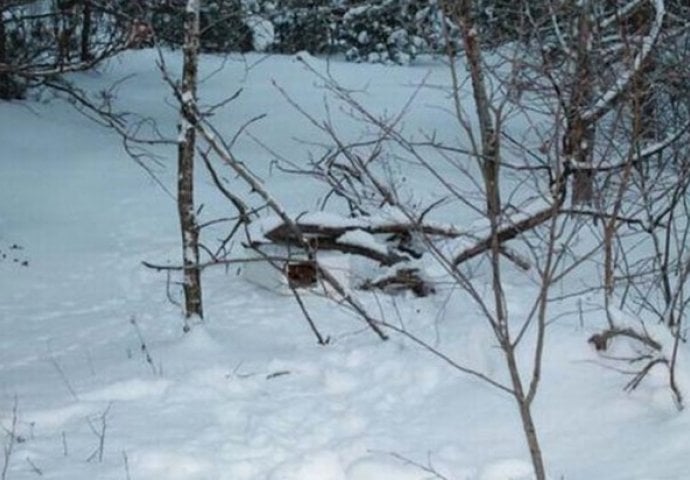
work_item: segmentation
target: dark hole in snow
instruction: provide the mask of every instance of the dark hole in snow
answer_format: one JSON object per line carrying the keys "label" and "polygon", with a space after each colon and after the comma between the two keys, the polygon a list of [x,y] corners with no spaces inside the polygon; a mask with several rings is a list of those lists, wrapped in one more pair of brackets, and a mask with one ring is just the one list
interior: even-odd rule
{"label": "dark hole in snow", "polygon": [[315,285],[317,281],[317,270],[315,264],[311,261],[300,261],[298,262],[291,262],[286,265],[286,276],[288,280],[288,283],[291,288],[303,288]]}

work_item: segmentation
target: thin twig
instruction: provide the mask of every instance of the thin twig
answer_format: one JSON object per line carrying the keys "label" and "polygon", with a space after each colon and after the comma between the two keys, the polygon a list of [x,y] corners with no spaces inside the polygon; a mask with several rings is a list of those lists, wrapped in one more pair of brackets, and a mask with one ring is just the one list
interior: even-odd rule
{"label": "thin twig", "polygon": [[2,472],[0,474],[0,480],[7,480],[7,475],[16,439],[16,431],[18,419],[18,398],[15,394],[12,412],[12,418],[10,427],[7,433],[7,441],[3,448],[3,454],[4,460]]}
{"label": "thin twig", "polygon": [[27,455],[26,460],[26,461],[29,465],[32,471],[39,476],[43,476],[43,472]]}
{"label": "thin twig", "polygon": [[79,398],[75,390],[72,386],[69,380],[61,366],[55,358],[51,355],[49,360],[58,373],[61,379],[71,395],[75,399],[73,400],[79,401]]}
{"label": "thin twig", "polygon": [[153,374],[156,375],[160,373],[157,369],[144,338],[140,328],[134,316],[130,317],[130,323],[134,329],[140,344],[140,350],[144,356],[147,364],[149,364]]}
{"label": "thin twig", "polygon": [[104,411],[98,418],[100,421],[100,428],[98,429],[95,427],[91,419],[87,418],[87,422],[92,432],[98,439],[98,446],[90,456],[85,461],[90,462],[97,458],[99,463],[102,463],[103,459],[107,425],[107,416],[113,403],[110,403]]}

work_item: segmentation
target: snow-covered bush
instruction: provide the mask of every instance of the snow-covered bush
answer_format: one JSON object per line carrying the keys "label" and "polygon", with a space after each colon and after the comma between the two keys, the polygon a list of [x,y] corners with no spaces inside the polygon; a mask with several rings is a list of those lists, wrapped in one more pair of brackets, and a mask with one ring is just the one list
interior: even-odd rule
{"label": "snow-covered bush", "polygon": [[[362,61],[407,64],[421,52],[438,51],[445,41],[442,23],[444,17],[436,0],[380,0],[375,2],[352,2],[347,10],[343,15],[336,33],[336,44],[345,54],[347,59],[353,61]],[[450,27],[449,32],[455,31]]]}
{"label": "snow-covered bush", "polygon": [[126,37],[122,30],[115,29],[117,15],[113,13],[118,10],[85,2],[25,0],[19,2],[0,2],[0,63],[3,67],[0,72],[0,99],[24,99],[28,88],[42,85],[46,79],[53,80],[63,72],[89,69],[96,63],[123,49]]}
{"label": "snow-covered bush", "polygon": [[[458,29],[444,16],[437,0],[274,0],[268,1],[246,0],[213,0],[202,5],[201,20],[201,49],[208,52],[255,51],[271,51],[279,53],[293,53],[306,50],[314,54],[343,52],[348,60],[406,64],[422,52],[444,52],[447,32],[452,39],[457,37]],[[153,28],[159,41],[169,46],[180,47],[184,7],[183,0],[155,1],[149,9]],[[444,31],[443,20],[447,27]]]}
{"label": "snow-covered bush", "polygon": [[[10,64],[14,62],[22,64],[23,60],[21,53],[31,51],[35,48],[31,44],[30,39],[20,34],[21,29],[16,25],[11,25],[8,20],[8,27],[3,25],[2,38],[2,62]],[[25,82],[21,79],[13,75],[3,72],[0,76],[0,99],[16,99],[23,98],[25,94],[26,88]],[[3,16],[0,21],[5,22],[5,17]]]}
{"label": "snow-covered bush", "polygon": [[275,39],[273,50],[280,53],[294,53],[300,51],[308,51],[312,53],[323,53],[331,51],[333,32],[336,27],[338,9],[333,0],[277,0],[273,2],[265,2],[261,7],[261,15],[272,23],[275,33]]}
{"label": "snow-covered bush", "polygon": [[547,23],[549,8],[553,9],[550,3],[544,0],[482,0],[476,2],[474,15],[478,26],[482,33],[482,38],[488,46],[497,46],[515,40],[526,40],[531,36],[535,34],[545,25],[549,28],[552,26]]}
{"label": "snow-covered bush", "polygon": [[[207,52],[213,52],[250,51],[254,49],[252,34],[252,29],[246,21],[250,14],[240,0],[215,0],[202,3],[200,23],[201,37],[201,50]],[[176,0],[174,1],[158,2],[153,8],[151,15],[151,23],[159,42],[172,47],[178,47],[182,45],[183,39],[183,27],[186,1]]]}

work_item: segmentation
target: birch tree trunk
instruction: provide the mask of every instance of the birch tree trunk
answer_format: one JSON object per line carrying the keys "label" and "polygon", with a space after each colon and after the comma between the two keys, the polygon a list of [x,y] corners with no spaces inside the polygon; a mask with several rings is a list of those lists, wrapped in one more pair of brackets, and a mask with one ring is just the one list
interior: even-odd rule
{"label": "birch tree trunk", "polygon": [[180,128],[178,150],[178,186],[177,199],[182,238],[184,273],[183,285],[185,301],[185,315],[187,319],[194,317],[203,318],[201,279],[199,269],[194,267],[199,264],[199,227],[196,219],[194,199],[194,160],[196,137],[195,129],[188,119],[194,117],[188,112],[195,107],[197,92],[197,81],[200,26],[200,0],[188,0],[186,5],[184,29],[183,65],[181,92]]}

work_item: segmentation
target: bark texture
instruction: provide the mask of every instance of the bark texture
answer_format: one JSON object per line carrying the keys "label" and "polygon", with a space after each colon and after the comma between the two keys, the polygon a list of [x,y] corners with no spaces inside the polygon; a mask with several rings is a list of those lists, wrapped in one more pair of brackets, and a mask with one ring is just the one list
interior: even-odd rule
{"label": "bark texture", "polygon": [[[178,186],[177,199],[183,247],[183,263],[185,267],[199,265],[199,227],[196,219],[194,199],[194,162],[196,138],[196,132],[189,120],[195,117],[191,113],[196,104],[199,46],[199,24],[200,6],[198,0],[189,0],[186,5],[184,32],[185,38],[183,50],[183,72],[181,90],[181,107],[180,130],[178,150]],[[202,292],[200,270],[196,268],[185,268],[183,285],[185,302],[185,316],[189,318],[195,316],[203,319]]]}
{"label": "bark texture", "polygon": [[[576,52],[576,71],[570,100],[566,130],[563,142],[563,150],[566,160],[570,164],[574,163],[581,166],[591,164],[595,130],[593,121],[585,119],[581,114],[591,102],[592,82],[592,75],[589,54],[589,44],[591,37],[591,28],[587,1],[579,17],[577,28],[579,41]],[[572,201],[574,205],[591,203],[594,197],[593,174],[592,170],[576,170],[573,176],[572,191]]]}
{"label": "bark texture", "polygon": [[82,14],[83,19],[80,42],[80,57],[82,62],[87,62],[91,60],[92,56],[90,50],[90,41],[92,25],[92,9],[90,0],[84,0]]}

